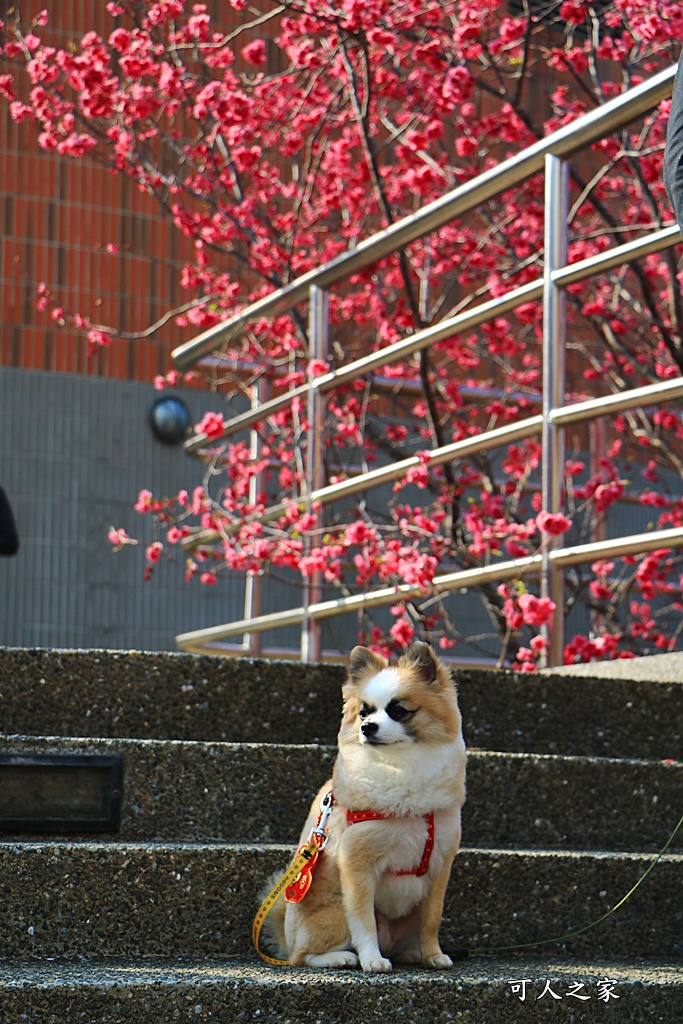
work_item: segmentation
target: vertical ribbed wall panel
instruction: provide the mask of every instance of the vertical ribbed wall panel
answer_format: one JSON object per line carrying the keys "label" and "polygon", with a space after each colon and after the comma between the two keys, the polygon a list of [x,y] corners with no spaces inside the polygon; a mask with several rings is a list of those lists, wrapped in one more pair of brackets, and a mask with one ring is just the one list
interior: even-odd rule
{"label": "vertical ribbed wall panel", "polygon": [[[201,482],[204,467],[177,447],[164,446],[153,438],[147,419],[157,393],[148,385],[68,375],[0,368],[0,480],[12,500],[21,536],[21,549],[17,557],[0,557],[0,644],[19,646],[96,647],[172,650],[176,633],[243,617],[243,581],[235,576],[212,588],[184,584],[179,566],[160,563],[151,582],[142,582],[143,556],[139,549],[113,554],[106,535],[110,524],[125,527],[132,536],[148,535],[147,525],[132,509],[139,490],[146,486],[159,495],[173,495],[182,487],[192,488]],[[197,422],[206,406],[207,395],[187,390],[182,394]]]}

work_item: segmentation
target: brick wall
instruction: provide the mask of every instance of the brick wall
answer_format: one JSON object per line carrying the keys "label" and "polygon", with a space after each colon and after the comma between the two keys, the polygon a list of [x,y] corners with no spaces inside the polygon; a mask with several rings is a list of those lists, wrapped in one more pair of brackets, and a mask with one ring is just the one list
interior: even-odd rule
{"label": "brick wall", "polygon": [[[85,160],[69,160],[41,150],[32,125],[13,123],[6,102],[0,103],[0,365],[29,369],[52,370],[112,378],[150,381],[155,374],[169,371],[171,349],[194,332],[180,329],[172,321],[152,338],[119,341],[89,359],[85,335],[68,327],[60,328],[47,313],[35,310],[36,283],[44,282],[63,308],[130,334],[143,331],[189,297],[177,284],[179,267],[193,254],[192,242],[183,238],[160,211],[154,200],[140,192],[135,184]],[[106,12],[104,0],[53,0],[48,5],[52,21],[42,36],[51,45],[66,46],[92,28],[106,38],[114,23]],[[108,254],[106,246],[118,246],[119,255]]]}

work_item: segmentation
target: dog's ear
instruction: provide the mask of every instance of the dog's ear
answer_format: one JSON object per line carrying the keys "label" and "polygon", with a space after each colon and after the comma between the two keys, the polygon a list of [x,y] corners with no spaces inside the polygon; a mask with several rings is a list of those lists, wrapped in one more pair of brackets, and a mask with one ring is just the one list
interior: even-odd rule
{"label": "dog's ear", "polygon": [[349,658],[349,677],[352,682],[358,683],[362,677],[367,675],[372,672],[378,672],[384,669],[388,666],[388,661],[383,657],[362,646],[356,646],[351,652]]}
{"label": "dog's ear", "polygon": [[403,665],[416,669],[422,682],[428,685],[433,683],[437,680],[439,663],[430,645],[421,641],[416,641],[399,661],[399,665]]}

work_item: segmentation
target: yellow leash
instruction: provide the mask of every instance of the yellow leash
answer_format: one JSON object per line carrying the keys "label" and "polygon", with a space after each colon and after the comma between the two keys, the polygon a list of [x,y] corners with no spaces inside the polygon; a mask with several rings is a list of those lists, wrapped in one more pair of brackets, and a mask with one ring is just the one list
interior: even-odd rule
{"label": "yellow leash", "polygon": [[308,841],[299,850],[291,865],[264,899],[254,919],[252,927],[252,942],[259,956],[267,963],[277,966],[289,966],[289,961],[273,958],[262,952],[259,945],[260,935],[266,918],[282,895],[285,894],[287,901],[293,903],[300,902],[308,891],[312,882],[312,875],[319,856],[327,842],[326,825],[334,803],[333,795],[330,790],[321,801],[320,812],[316,826],[311,831]]}
{"label": "yellow leash", "polygon": [[268,915],[287,888],[301,877],[304,869],[313,858],[317,858],[318,848],[315,843],[309,842],[306,846],[302,847],[292,864],[276,884],[263,901],[255,917],[252,927],[252,941],[257,952],[264,961],[274,966],[289,966],[289,961],[269,957],[260,949],[259,942],[262,927]]}

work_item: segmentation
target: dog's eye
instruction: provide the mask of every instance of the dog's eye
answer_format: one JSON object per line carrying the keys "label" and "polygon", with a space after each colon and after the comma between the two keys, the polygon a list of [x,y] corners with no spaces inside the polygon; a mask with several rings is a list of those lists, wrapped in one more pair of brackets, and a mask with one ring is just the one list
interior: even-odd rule
{"label": "dog's eye", "polygon": [[395,701],[391,701],[387,707],[386,711],[389,717],[396,721],[401,721],[415,714],[415,711],[408,708],[404,705]]}
{"label": "dog's eye", "polygon": [[366,703],[362,703],[359,712],[359,718],[364,719],[371,714],[371,709]]}

